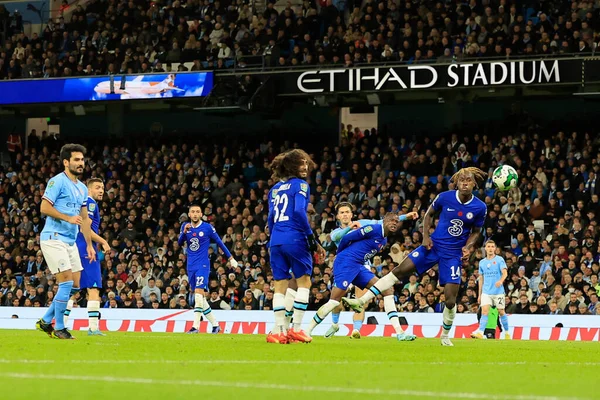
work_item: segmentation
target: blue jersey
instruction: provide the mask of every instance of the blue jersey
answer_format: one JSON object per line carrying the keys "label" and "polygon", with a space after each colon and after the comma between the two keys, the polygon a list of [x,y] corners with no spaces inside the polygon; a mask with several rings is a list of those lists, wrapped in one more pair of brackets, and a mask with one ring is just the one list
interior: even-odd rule
{"label": "blue jersey", "polygon": [[[331,232],[330,237],[333,243],[338,247],[342,239],[345,235],[351,231],[350,227],[344,228],[339,227]],[[374,220],[362,219],[357,221],[361,227],[368,225],[374,225],[376,224],[383,225],[383,220]]]}
{"label": "blue jersey", "polygon": [[273,186],[269,194],[269,210],[268,223],[270,234],[269,246],[299,243],[307,243],[307,237],[313,233],[308,220],[307,211],[310,195],[310,190],[308,184],[303,180],[296,177],[284,182],[279,182]]}
{"label": "blue jersey", "polygon": [[361,264],[371,260],[386,244],[387,240],[384,236],[384,232],[383,225],[377,224],[373,225],[366,225],[345,235],[342,239],[338,247],[338,253],[336,259],[336,263],[344,261],[344,264],[356,263]]}
{"label": "blue jersey", "polygon": [[458,191],[446,191],[438,195],[432,204],[434,210],[440,213],[438,225],[431,237],[434,247],[440,250],[445,250],[454,253],[460,253],[462,249],[466,244],[471,233],[472,228],[481,228],[484,224],[487,213],[487,208],[484,202],[474,196],[467,203],[461,203],[458,197]]}
{"label": "blue jersey", "polygon": [[485,258],[479,262],[479,272],[480,276],[483,276],[483,283],[482,294],[491,295],[501,295],[505,294],[503,285],[498,288],[494,284],[502,278],[502,271],[508,269],[504,259],[500,256],[496,256],[491,259]]}
{"label": "blue jersey", "polygon": [[[80,215],[82,207],[87,206],[88,192],[86,185],[79,181],[74,182],[63,172],[50,179],[44,193],[43,198],[52,204],[57,211],[68,216],[75,216]],[[79,226],[62,220],[47,216],[45,225],[40,236],[40,240],[59,240],[71,245],[75,243],[79,232]]]}
{"label": "blue jersey", "polygon": [[214,241],[229,259],[231,254],[218,235],[213,226],[205,222],[200,221],[199,225],[195,227],[192,225],[188,233],[184,233],[184,229],[187,224],[182,224],[180,235],[178,241],[179,245],[187,244],[187,270],[193,270],[209,267],[209,256],[208,251],[211,241]]}
{"label": "blue jersey", "polygon": [[[100,215],[96,201],[89,196],[87,199],[87,210],[88,216],[92,222],[91,225],[91,229],[94,233],[99,234]],[[82,232],[79,232],[77,238],[77,244],[78,248],[82,249],[86,249],[87,245],[84,236]],[[95,249],[96,247],[95,241],[92,243]]]}

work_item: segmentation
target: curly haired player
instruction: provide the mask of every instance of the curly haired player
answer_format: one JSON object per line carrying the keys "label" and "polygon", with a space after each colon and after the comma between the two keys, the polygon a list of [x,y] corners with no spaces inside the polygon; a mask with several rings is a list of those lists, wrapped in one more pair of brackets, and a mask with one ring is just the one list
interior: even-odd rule
{"label": "curly haired player", "polygon": [[[275,183],[269,194],[269,209],[268,224],[270,235],[269,245],[273,277],[275,281],[275,291],[273,299],[273,308],[275,316],[275,328],[267,337],[267,342],[285,344],[290,341],[309,342],[313,339],[303,331],[301,327],[303,317],[308,305],[311,282],[310,278],[312,271],[312,252],[318,252],[321,257],[325,257],[325,251],[317,241],[311,229],[307,214],[310,197],[310,189],[305,180],[316,166],[307,153],[299,149],[292,149],[276,156],[270,165]],[[298,287],[293,304],[293,327],[287,332],[285,299],[289,281],[293,273]]]}
{"label": "curly haired player", "polygon": [[[445,304],[443,315],[441,342],[442,346],[454,346],[448,337],[456,314],[456,299],[459,290],[462,263],[468,261],[481,237],[481,230],[484,224],[487,212],[487,208],[484,202],[477,198],[472,193],[476,186],[487,178],[487,174],[477,168],[471,167],[459,170],[451,179],[457,189],[439,193],[427,211],[424,218],[422,245],[407,256],[396,268],[370,288],[368,292],[359,299],[344,298],[343,302],[357,312],[362,311],[364,304],[382,292],[392,287],[402,278],[416,272],[421,275],[437,264],[439,269],[440,284],[444,286]],[[439,213],[439,221],[432,235],[429,232],[433,224],[435,213]]]}

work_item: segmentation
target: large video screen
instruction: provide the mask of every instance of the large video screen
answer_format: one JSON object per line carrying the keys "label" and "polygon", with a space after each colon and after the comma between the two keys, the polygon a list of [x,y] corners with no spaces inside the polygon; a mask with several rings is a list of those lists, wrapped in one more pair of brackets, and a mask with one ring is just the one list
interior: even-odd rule
{"label": "large video screen", "polygon": [[0,105],[100,101],[108,101],[138,99],[174,98],[187,97],[202,97],[209,94],[213,85],[213,72],[193,72],[195,73],[132,75],[125,76],[119,75],[111,76],[95,77],[83,77],[48,79],[4,81],[0,81]]}

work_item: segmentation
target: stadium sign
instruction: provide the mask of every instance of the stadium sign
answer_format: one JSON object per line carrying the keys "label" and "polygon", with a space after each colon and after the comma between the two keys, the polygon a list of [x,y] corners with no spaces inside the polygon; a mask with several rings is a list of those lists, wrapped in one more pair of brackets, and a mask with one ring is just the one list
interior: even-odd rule
{"label": "stadium sign", "polygon": [[367,92],[438,89],[509,86],[571,84],[580,83],[582,79],[582,61],[574,59],[564,60],[549,60],[507,61],[468,63],[455,63],[447,65],[427,65],[421,64],[404,66],[334,69],[305,71],[297,75],[293,92],[308,94],[319,94],[347,92]]}
{"label": "stadium sign", "polygon": [[[600,324],[596,317],[581,315],[511,315],[510,319],[512,339],[518,340],[600,341]],[[99,328],[104,331],[184,333],[193,326],[193,310],[153,310],[103,309]],[[272,311],[231,311],[213,310],[224,334],[267,334],[274,326],[274,316]],[[35,329],[35,322],[44,312],[45,308],[0,307],[0,329],[19,329],[30,330]],[[406,318],[409,325],[403,327],[408,332],[424,338],[436,338],[441,334],[442,313],[400,313],[401,317]],[[365,317],[371,321],[370,317],[374,317],[378,324],[365,324],[361,330],[363,337],[394,337],[395,332],[384,312],[367,312]],[[453,327],[450,333],[450,338],[467,338],[478,326],[476,314],[457,314]],[[75,331],[87,331],[88,326],[87,312],[85,308],[74,308],[68,326]],[[349,336],[352,331],[352,312],[341,313],[339,336]],[[315,336],[323,335],[331,325],[330,320],[318,326],[314,332]],[[205,321],[200,324],[200,332],[210,332],[210,325]],[[306,312],[305,321],[310,321],[316,312]],[[19,318],[10,319],[13,314]]]}

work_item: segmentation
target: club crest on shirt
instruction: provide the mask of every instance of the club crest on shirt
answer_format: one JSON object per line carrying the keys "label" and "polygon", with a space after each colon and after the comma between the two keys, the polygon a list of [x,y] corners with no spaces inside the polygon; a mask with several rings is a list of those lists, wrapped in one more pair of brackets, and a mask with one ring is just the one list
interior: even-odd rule
{"label": "club crest on shirt", "polygon": [[199,236],[202,237],[204,236],[204,232],[202,230],[200,233],[199,231]]}
{"label": "club crest on shirt", "polygon": [[473,213],[469,212],[466,214],[466,218],[470,220],[471,219],[473,219]]}

